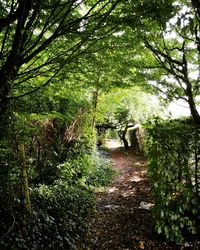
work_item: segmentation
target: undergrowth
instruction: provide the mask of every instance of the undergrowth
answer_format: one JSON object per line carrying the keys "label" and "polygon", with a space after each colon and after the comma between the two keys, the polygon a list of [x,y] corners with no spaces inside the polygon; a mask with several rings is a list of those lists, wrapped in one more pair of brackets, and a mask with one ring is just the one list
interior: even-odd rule
{"label": "undergrowth", "polygon": [[[85,130],[82,136],[78,136],[70,142],[65,142],[63,136],[67,134],[64,128],[64,120],[51,119],[42,120],[26,121],[23,126],[27,125],[26,130],[22,135],[15,136],[17,131],[21,131],[21,122],[17,123],[18,128],[0,143],[0,179],[1,183],[0,192],[0,197],[1,201],[0,206],[1,227],[0,238],[0,249],[5,250],[56,250],[77,249],[79,243],[85,235],[90,225],[90,218],[94,210],[94,197],[93,192],[96,187],[107,185],[112,178],[113,172],[108,161],[101,157],[96,152],[96,141],[95,136],[90,129]],[[31,205],[31,209],[27,211],[25,200],[23,186],[22,184],[24,180],[21,174],[21,164],[18,154],[18,141],[22,140],[25,146],[25,154]]]}

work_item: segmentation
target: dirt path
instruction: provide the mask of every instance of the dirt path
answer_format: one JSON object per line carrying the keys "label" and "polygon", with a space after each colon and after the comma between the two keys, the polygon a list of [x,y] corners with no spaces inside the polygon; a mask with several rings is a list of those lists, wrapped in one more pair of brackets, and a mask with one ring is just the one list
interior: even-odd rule
{"label": "dirt path", "polygon": [[160,249],[181,249],[176,246],[171,245],[157,239],[156,238],[153,232],[153,228],[151,218],[150,210],[141,209],[140,205],[142,201],[149,203],[153,202],[147,177],[146,168],[146,163],[143,157],[133,151],[125,152],[122,148],[111,149],[112,160],[113,160],[113,167],[119,171],[113,182],[112,185],[105,190],[96,194],[96,206],[97,210],[93,222],[93,226],[90,231],[90,242],[86,243],[85,247],[79,249],[96,250],[130,250],[149,249],[153,250]]}

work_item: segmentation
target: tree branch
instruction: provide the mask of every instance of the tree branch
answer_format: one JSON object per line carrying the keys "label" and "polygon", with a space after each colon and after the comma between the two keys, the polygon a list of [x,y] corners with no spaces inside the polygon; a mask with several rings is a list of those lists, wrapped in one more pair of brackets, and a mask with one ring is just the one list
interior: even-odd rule
{"label": "tree branch", "polygon": [[14,7],[14,0],[12,0],[10,13],[5,17],[0,18],[0,32],[2,32],[2,30],[6,27],[7,27],[12,23],[17,20],[19,9],[20,11],[20,9],[19,5],[17,9],[14,13],[13,9],[14,11],[13,5]]}

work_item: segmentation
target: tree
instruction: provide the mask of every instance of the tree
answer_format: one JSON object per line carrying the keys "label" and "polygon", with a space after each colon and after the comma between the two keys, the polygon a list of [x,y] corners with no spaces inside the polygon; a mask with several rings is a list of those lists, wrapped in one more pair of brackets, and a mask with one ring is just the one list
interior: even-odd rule
{"label": "tree", "polygon": [[200,4],[199,0],[191,0],[191,2],[194,12],[196,22],[193,23],[192,26],[193,24],[193,29],[195,36],[195,40],[199,54],[200,52],[200,40],[199,36],[200,30]]}
{"label": "tree", "polygon": [[[161,77],[161,84],[167,87],[170,92],[174,91],[174,96],[182,99],[188,102],[194,122],[200,125],[200,116],[197,110],[196,106],[195,97],[199,95],[199,63],[198,44],[196,40],[194,20],[195,18],[194,13],[190,5],[186,8],[186,5],[181,6],[180,12],[174,18],[173,20],[169,21],[168,26],[166,30],[161,30],[158,34],[156,38],[158,42],[153,41],[153,44],[146,39],[145,40],[145,44],[147,48],[151,50],[156,59],[166,72],[173,77],[175,81],[170,81],[169,77]],[[175,18],[176,22],[174,26],[173,22]],[[192,73],[196,73],[195,78]]]}
{"label": "tree", "polygon": [[[32,84],[31,80],[36,81],[37,77],[41,77],[40,85],[33,88],[28,88],[27,92],[33,92],[48,84],[52,81],[71,59],[80,52],[80,48],[85,44],[85,49],[87,48],[86,41],[92,45],[95,39],[91,39],[91,35],[96,38],[99,27],[104,28],[106,19],[117,5],[118,1],[98,1],[94,2],[90,1],[61,1],[63,0],[49,1],[13,0],[11,1],[3,1],[0,6],[0,10],[2,17],[0,20],[0,38],[1,42],[0,55],[0,120],[1,122],[8,109],[9,98],[12,97],[12,92],[16,87],[19,88],[25,86]],[[19,96],[28,94],[22,90]]]}
{"label": "tree", "polygon": [[136,84],[133,80],[132,82],[133,75],[131,69],[127,64],[127,57],[123,49],[121,49],[122,45],[117,45],[118,39],[113,33],[111,35],[91,48],[87,53],[74,63],[74,67],[72,67],[70,72],[68,72],[68,78],[64,81],[73,83],[74,88],[81,89],[85,89],[88,93],[91,103],[92,121],[92,125],[95,129],[97,106],[102,94],[110,92],[114,88],[118,87],[123,89]]}
{"label": "tree", "polygon": [[129,148],[129,144],[127,138],[126,139],[128,128],[133,128],[136,122],[134,120],[130,115],[129,109],[125,107],[118,107],[115,113],[115,118],[117,121],[116,128],[118,131],[119,138],[121,139],[124,145],[125,150],[127,150]]}
{"label": "tree", "polygon": [[196,97],[200,94],[199,81],[199,59],[200,54],[198,53],[199,47],[199,36],[197,35],[199,31],[198,5],[193,2],[193,6],[196,6],[194,11],[190,2],[186,1],[188,5],[186,5],[185,1],[178,1],[174,3],[175,7],[175,15],[167,23],[163,23],[161,18],[160,23],[151,22],[151,28],[149,31],[149,24],[147,28],[146,22],[142,22],[143,28],[137,31],[141,39],[141,54],[148,55],[148,49],[154,57],[144,64],[142,70],[149,84],[155,88],[165,97],[169,100],[178,99],[182,99],[187,102],[190,108],[192,118],[195,123],[200,124],[200,116],[197,110],[197,102]]}

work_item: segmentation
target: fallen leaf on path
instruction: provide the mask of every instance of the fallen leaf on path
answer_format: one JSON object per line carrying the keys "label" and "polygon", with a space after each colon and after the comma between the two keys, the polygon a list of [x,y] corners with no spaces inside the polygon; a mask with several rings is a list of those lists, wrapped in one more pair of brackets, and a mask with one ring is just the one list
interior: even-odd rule
{"label": "fallen leaf on path", "polygon": [[141,240],[139,243],[139,248],[141,249],[145,249],[144,244],[143,240],[142,242]]}

